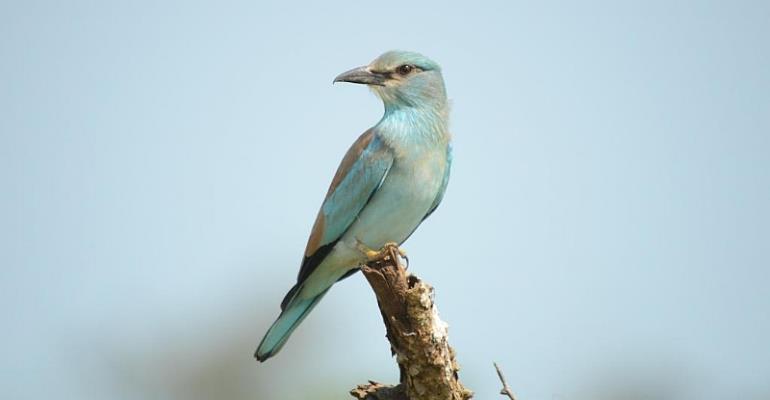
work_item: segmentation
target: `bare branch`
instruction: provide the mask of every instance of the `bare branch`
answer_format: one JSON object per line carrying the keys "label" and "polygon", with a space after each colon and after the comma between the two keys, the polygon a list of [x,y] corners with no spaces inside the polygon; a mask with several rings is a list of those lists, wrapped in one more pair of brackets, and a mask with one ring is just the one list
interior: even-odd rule
{"label": "bare branch", "polygon": [[440,319],[433,300],[433,288],[415,276],[408,274],[400,260],[398,247],[386,246],[380,258],[369,263],[361,268],[376,296],[385,326],[392,353],[396,358],[400,372],[400,384],[396,386],[387,386],[374,382],[359,386],[350,393],[359,400],[468,400],[473,394],[461,384],[458,377],[459,366],[455,358],[455,352],[449,345],[447,337],[448,325]]}
{"label": "bare branch", "polygon": [[502,371],[496,362],[494,363],[493,363],[497,372],[497,374],[503,386],[503,387],[500,392],[501,395],[505,395],[506,396],[511,400],[516,400],[514,395],[512,391],[508,385],[503,375]]}

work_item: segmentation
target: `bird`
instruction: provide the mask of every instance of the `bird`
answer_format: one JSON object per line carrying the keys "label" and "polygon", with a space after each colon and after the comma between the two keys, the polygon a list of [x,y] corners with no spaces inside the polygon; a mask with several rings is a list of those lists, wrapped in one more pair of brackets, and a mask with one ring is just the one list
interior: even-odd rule
{"label": "bird", "polygon": [[420,224],[434,212],[442,200],[449,180],[452,157],[451,135],[449,131],[449,104],[440,65],[418,52],[393,50],[384,53],[367,65],[355,68],[338,75],[333,81],[367,85],[384,103],[384,114],[378,122],[359,136],[344,156],[334,176],[311,230],[295,285],[288,292],[281,303],[281,313],[264,336],[255,353],[255,358],[262,363],[276,354],[284,345],[292,333],[335,283],[352,275],[365,263],[377,257],[379,249],[389,246],[399,246],[410,237]]}

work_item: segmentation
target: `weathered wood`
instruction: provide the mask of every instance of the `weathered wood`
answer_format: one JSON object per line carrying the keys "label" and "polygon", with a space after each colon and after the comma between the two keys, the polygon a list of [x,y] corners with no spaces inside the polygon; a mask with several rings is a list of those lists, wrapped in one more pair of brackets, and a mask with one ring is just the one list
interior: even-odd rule
{"label": "weathered wood", "polygon": [[396,358],[401,374],[401,383],[396,386],[388,386],[371,381],[351,391],[351,395],[360,400],[466,400],[472,398],[472,392],[461,384],[458,377],[459,366],[455,358],[455,353],[448,343],[448,325],[440,319],[433,300],[434,296],[433,288],[415,276],[408,273],[400,261],[398,250],[394,245],[385,249],[381,258],[371,262],[361,268],[364,275],[375,293],[385,326],[392,353]]}

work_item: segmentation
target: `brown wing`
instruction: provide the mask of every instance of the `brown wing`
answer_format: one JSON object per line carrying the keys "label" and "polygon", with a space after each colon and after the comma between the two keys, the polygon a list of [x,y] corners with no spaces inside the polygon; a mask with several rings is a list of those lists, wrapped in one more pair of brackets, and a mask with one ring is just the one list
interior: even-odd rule
{"label": "brown wing", "polygon": [[369,129],[356,140],[344,157],[333,179],[313,227],[306,248],[303,261],[298,276],[298,284],[304,281],[324,259],[358,216],[382,183],[393,162],[392,150],[376,136],[373,129]]}
{"label": "brown wing", "polygon": [[[327,191],[324,203],[328,200],[330,196],[338,186],[365,149],[370,143],[373,137],[373,130],[369,129],[360,136],[347,151],[340,164]],[[322,240],[325,230],[325,215],[322,207],[318,213],[306,246],[304,255],[306,259],[317,252],[322,245]],[[301,269],[299,276],[304,276]],[[303,268],[305,263],[303,261]]]}

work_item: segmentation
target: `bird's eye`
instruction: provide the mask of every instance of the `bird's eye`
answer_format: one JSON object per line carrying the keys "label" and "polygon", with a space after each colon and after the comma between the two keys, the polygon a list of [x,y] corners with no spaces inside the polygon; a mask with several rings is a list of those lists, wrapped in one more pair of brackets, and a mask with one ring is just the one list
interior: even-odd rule
{"label": "bird's eye", "polygon": [[406,64],[398,67],[397,66],[396,72],[401,75],[407,75],[413,71],[414,70],[414,66]]}

